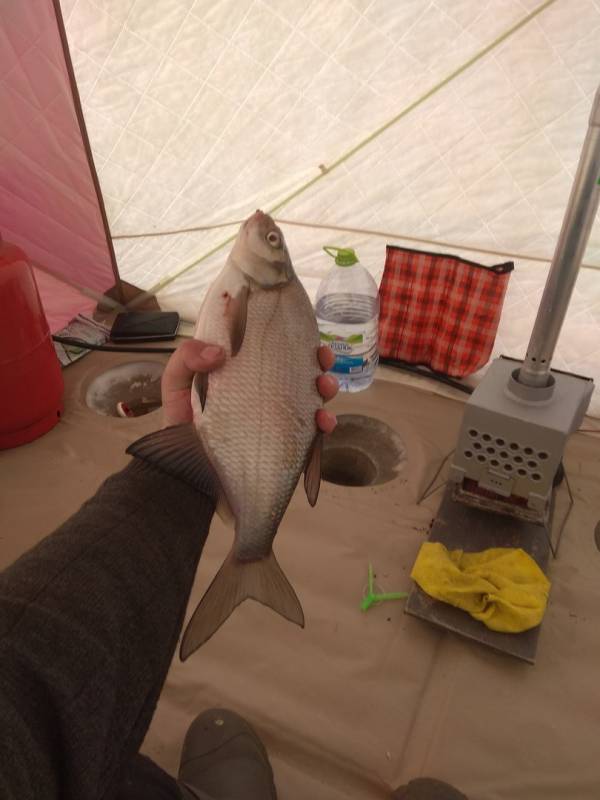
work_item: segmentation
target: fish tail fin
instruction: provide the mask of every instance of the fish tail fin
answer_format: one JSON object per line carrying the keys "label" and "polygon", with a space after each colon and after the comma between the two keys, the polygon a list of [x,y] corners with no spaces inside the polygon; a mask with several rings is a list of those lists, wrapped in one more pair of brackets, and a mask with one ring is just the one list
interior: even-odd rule
{"label": "fish tail fin", "polygon": [[246,599],[251,598],[269,607],[291,621],[304,628],[304,615],[299,601],[291,585],[281,569],[272,551],[265,558],[255,561],[241,561],[237,559],[232,549],[198,605],[185,631],[180,648],[180,657],[183,662],[197,649],[209,639],[226,620],[237,606]]}

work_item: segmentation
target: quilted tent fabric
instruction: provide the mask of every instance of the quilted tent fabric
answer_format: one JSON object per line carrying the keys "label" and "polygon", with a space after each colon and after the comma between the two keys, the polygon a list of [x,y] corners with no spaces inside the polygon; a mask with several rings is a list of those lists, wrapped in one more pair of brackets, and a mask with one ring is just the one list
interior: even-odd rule
{"label": "quilted tent fabric", "polygon": [[457,378],[463,378],[476,372],[487,364],[494,344],[509,276],[514,267],[512,262],[487,268],[479,264],[452,256],[387,246],[385,267],[380,287],[379,349],[381,357],[427,366],[438,372]]}
{"label": "quilted tent fabric", "polygon": [[[329,265],[320,248],[325,244],[352,245],[378,281],[382,275],[387,243],[444,252],[491,265],[502,259],[516,261],[493,353],[523,357],[563,216],[600,73],[600,0],[317,0],[156,0],[60,0],[79,92],[122,278],[157,293],[161,304],[194,320],[207,288],[223,264],[237,221],[258,207],[277,212],[299,274],[311,297]],[[596,220],[554,361],[557,368],[600,378],[600,222]],[[4,0],[2,63],[13,49],[23,54],[46,20],[35,4]],[[24,16],[23,27],[16,26],[16,9]],[[600,414],[598,392],[591,407]],[[168,236],[143,235],[170,230]]]}
{"label": "quilted tent fabric", "polygon": [[[503,259],[516,261],[495,347],[514,357],[523,356],[558,234],[584,136],[592,97],[600,77],[600,0],[335,0],[157,0],[61,0],[78,84],[113,236],[224,224],[238,220],[259,207],[306,228],[281,223],[297,269],[311,297],[330,264],[320,248],[326,243],[353,247],[378,281],[382,277],[386,243],[446,252],[491,265]],[[157,292],[161,305],[194,319],[207,287],[222,267],[236,225],[214,229],[114,241],[120,272],[126,280]],[[556,355],[556,367],[600,378],[600,276],[597,270],[582,269]],[[600,220],[595,222],[584,263],[600,268]]]}
{"label": "quilted tent fabric", "polygon": [[[349,224],[550,258],[584,134],[591,97],[598,83],[600,56],[595,45],[600,18],[597,0],[554,0],[550,5],[532,0],[473,0],[395,3],[390,0],[314,0],[305,4],[282,0],[164,0],[150,4],[139,0],[62,0],[75,69],[114,234],[215,223],[238,219],[257,207],[270,208],[282,203],[281,216],[322,223]],[[120,263],[131,279],[146,287],[171,275],[229,237],[218,231],[199,236],[123,241],[117,246]],[[547,8],[334,170],[338,158],[414,103],[542,4]],[[596,225],[586,259],[599,264],[600,227]],[[195,275],[199,286],[215,272],[214,262],[204,262]],[[307,181],[319,178],[310,188],[291,198]]]}
{"label": "quilted tent fabric", "polygon": [[63,282],[60,305],[55,304],[57,283],[42,279],[39,284],[51,328],[56,331],[80,311],[89,308],[90,300],[68,286],[81,286],[101,294],[115,284],[111,251],[102,219],[96,190],[76,113],[59,30],[52,0],[2,0],[0,10],[0,230],[4,238],[20,246],[33,261]]}

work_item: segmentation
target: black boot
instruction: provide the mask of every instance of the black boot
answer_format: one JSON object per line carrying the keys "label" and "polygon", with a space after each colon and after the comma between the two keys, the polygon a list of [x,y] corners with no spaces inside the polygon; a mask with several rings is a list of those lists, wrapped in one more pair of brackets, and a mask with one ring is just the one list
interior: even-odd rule
{"label": "black boot", "polygon": [[192,723],[186,735],[183,746],[178,779],[184,799],[208,797],[215,800],[277,800],[273,774],[265,748],[258,736],[247,722],[234,712],[222,709],[211,709],[199,715]]}
{"label": "black boot", "polygon": [[467,800],[465,795],[453,787],[446,783],[430,778],[420,778],[410,781],[407,785],[400,787],[393,792],[391,796],[392,800]]}

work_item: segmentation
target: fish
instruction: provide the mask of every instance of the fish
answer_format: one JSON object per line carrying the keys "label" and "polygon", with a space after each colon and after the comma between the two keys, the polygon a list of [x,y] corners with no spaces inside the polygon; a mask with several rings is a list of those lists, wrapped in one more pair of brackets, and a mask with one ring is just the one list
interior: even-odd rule
{"label": "fish", "polygon": [[209,289],[199,313],[193,338],[223,347],[227,356],[222,366],[214,371],[195,374],[191,392],[193,423],[175,426],[143,437],[128,448],[129,453],[150,461],[204,491],[213,492],[220,516],[232,522],[236,530],[232,548],[189,621],[180,646],[180,657],[183,662],[216,632],[238,605],[250,597],[304,628],[304,613],[296,594],[274,556],[273,543],[283,517],[303,471],[308,502],[314,506],[320,490],[322,437],[314,417],[323,402],[315,383],[321,371],[317,355],[319,335],[313,307],[293,267],[283,234],[270,216],[258,210],[242,224],[223,269]]}

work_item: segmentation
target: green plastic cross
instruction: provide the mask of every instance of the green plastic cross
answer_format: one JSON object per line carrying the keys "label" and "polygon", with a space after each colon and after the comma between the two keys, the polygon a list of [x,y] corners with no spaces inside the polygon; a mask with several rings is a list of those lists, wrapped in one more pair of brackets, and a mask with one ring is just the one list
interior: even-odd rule
{"label": "green plastic cross", "polygon": [[408,593],[402,592],[374,593],[374,584],[373,569],[371,564],[369,564],[368,571],[368,586],[366,595],[361,599],[360,607],[363,612],[367,611],[372,605],[383,601],[392,600],[399,600],[408,598]]}

